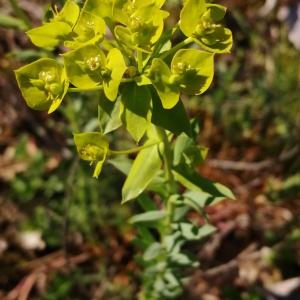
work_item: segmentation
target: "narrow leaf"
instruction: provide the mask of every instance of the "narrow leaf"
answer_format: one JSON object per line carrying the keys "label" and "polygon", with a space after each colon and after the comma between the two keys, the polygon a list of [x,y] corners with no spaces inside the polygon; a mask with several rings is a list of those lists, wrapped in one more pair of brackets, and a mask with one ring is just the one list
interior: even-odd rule
{"label": "narrow leaf", "polygon": [[114,103],[107,99],[103,92],[99,100],[98,117],[103,134],[106,134],[115,130],[122,126],[121,116],[122,112],[121,102],[119,98]]}
{"label": "narrow leaf", "polygon": [[147,87],[143,86],[138,87],[135,83],[131,83],[124,86],[121,90],[121,96],[122,102],[124,106],[124,110],[122,116],[123,121],[128,131],[137,143],[143,137],[145,133],[149,123],[148,119],[151,100],[151,95]]}
{"label": "narrow leaf", "polygon": [[215,227],[209,224],[206,224],[200,227],[190,223],[180,223],[179,225],[179,229],[181,233],[185,240],[189,241],[193,241],[200,240],[212,234],[216,229]]}
{"label": "narrow leaf", "polygon": [[174,167],[175,173],[176,178],[182,185],[191,190],[209,193],[211,195],[215,197],[224,197],[232,199],[236,199],[232,192],[228,188],[221,184],[213,182],[203,177],[195,171],[186,168],[182,165]]}
{"label": "narrow leaf", "polygon": [[167,214],[165,211],[161,210],[153,210],[155,211],[150,211],[140,214],[133,216],[129,221],[131,224],[142,223],[156,222],[165,218]]}
{"label": "narrow leaf", "polygon": [[[122,197],[123,199],[122,204],[135,198],[143,192],[147,187],[152,180],[156,175],[160,169],[162,164],[160,156],[158,150],[158,146],[154,146],[147,148],[140,151],[135,160],[122,189]],[[148,143],[152,143],[149,140]]]}

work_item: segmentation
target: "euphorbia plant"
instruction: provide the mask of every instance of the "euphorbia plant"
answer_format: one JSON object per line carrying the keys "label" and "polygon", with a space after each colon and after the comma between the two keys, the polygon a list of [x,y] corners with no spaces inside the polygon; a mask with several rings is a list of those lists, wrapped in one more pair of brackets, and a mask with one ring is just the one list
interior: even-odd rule
{"label": "euphorbia plant", "polygon": [[[141,248],[142,256],[138,259],[143,269],[143,286],[139,295],[140,299],[171,299],[179,296],[190,269],[199,264],[187,250],[186,244],[201,240],[215,230],[208,222],[204,211],[205,207],[232,195],[227,188],[202,177],[195,169],[205,158],[207,150],[197,144],[196,139],[198,133],[195,121],[189,119],[180,95],[200,95],[208,89],[213,79],[215,54],[229,51],[232,44],[232,32],[221,24],[227,9],[220,5],[208,3],[204,0],[184,0],[179,21],[173,28],[165,29],[164,23],[169,14],[164,8],[164,0],[88,0],[81,6],[74,1],[68,0],[60,11],[55,7],[49,20],[41,26],[27,31],[28,36],[36,46],[49,49],[63,45],[57,49],[64,51],[56,60],[44,58],[16,70],[17,81],[27,105],[36,110],[46,110],[50,113],[56,110],[67,93],[99,91],[98,103],[94,103],[96,112],[98,107],[99,132],[74,132],[74,141],[80,157],[94,166],[94,177],[98,178],[104,163],[112,164],[127,176],[122,191],[123,204],[135,199],[145,211],[129,219],[137,228],[136,244]],[[122,127],[126,129],[138,146],[131,149],[113,150],[110,145],[108,135]],[[190,210],[198,212],[206,222],[201,226],[194,223],[189,217]],[[187,38],[177,44],[172,43],[173,37],[180,30]],[[159,201],[152,200],[147,191],[158,194]]]}

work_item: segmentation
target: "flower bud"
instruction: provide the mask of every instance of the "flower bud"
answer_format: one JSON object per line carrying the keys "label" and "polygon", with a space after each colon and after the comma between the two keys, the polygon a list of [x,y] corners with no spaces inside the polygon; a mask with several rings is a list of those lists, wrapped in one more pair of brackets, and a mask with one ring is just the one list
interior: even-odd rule
{"label": "flower bud", "polygon": [[98,55],[94,57],[91,57],[85,60],[85,63],[87,67],[88,67],[90,71],[94,71],[98,69],[101,65],[101,60],[99,55]]}
{"label": "flower bud", "polygon": [[60,95],[62,93],[63,89],[63,85],[60,83],[54,83],[50,84],[49,88],[49,92],[54,96]]}

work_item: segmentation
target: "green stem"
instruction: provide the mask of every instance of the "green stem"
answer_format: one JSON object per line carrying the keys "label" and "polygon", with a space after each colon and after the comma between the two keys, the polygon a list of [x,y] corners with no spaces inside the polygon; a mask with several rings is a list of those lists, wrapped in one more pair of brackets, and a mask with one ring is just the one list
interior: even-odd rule
{"label": "green stem", "polygon": [[102,87],[104,86],[100,85],[92,88],[68,88],[68,92],[72,93],[85,92],[94,91],[101,90],[104,88]]}
{"label": "green stem", "polygon": [[147,148],[151,147],[160,143],[160,141],[159,141],[138,147],[133,148],[126,150],[109,150],[109,155],[123,155],[132,154],[140,151]]}
{"label": "green stem", "polygon": [[[96,86],[91,88],[68,88],[68,92],[74,93],[83,92],[95,91],[99,90],[103,90],[103,85],[98,85],[100,86]],[[135,80],[132,78],[123,78],[121,81],[121,83],[125,83],[132,82]]]}
{"label": "green stem", "polygon": [[160,59],[164,59],[170,55],[177,52],[180,49],[189,44],[193,42],[193,39],[190,37],[187,38],[173,47],[168,51],[164,53],[160,56],[159,57]]}
{"label": "green stem", "polygon": [[16,15],[21,19],[22,19],[25,24],[26,24],[27,28],[28,29],[32,27],[32,26],[29,19],[22,9],[20,7],[17,1],[18,0],[10,0],[10,3],[12,7],[13,8]]}
{"label": "green stem", "polygon": [[169,197],[167,200],[166,208],[167,210],[166,231],[166,232],[170,232],[171,230],[171,225],[173,220],[174,210],[174,206],[171,200],[170,196],[176,193],[176,184],[173,173],[172,172],[172,155],[171,146],[167,135],[165,130],[158,128],[158,132],[162,140],[164,147],[163,151],[163,155],[165,171]]}
{"label": "green stem", "polygon": [[142,73],[143,69],[143,54],[142,52],[138,50],[137,53],[138,65],[138,69],[139,73]]}

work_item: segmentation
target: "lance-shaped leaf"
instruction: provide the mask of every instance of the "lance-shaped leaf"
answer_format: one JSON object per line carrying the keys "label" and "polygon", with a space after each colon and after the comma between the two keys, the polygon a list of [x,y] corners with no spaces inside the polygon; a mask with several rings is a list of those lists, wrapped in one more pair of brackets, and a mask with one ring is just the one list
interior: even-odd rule
{"label": "lance-shaped leaf", "polygon": [[170,82],[170,79],[172,74],[168,66],[160,59],[154,58],[151,67],[149,71],[149,77],[153,84],[161,100],[162,104],[165,109],[170,109],[174,107],[178,103],[179,99],[179,89],[178,85]]}
{"label": "lance-shaped leaf", "polygon": [[63,55],[65,63],[66,70],[68,78],[75,87],[82,88],[86,89],[95,87],[101,84],[103,80],[102,77],[101,71],[105,69],[106,63],[106,59],[104,54],[100,48],[94,45],[87,45],[69,52]]}
{"label": "lance-shaped leaf", "polygon": [[123,75],[125,72],[127,68],[122,54],[119,49],[115,48],[114,48],[107,54],[106,74],[102,75],[103,79],[103,83],[104,91],[106,96],[109,100],[113,101],[117,98],[119,86],[121,82]]}
{"label": "lance-shaped leaf", "polygon": [[138,86],[134,83],[130,83],[121,88],[121,97],[124,107],[122,115],[122,119],[128,131],[137,143],[144,135],[148,126],[150,114],[151,95],[147,87],[143,86]]}
{"label": "lance-shaped leaf", "polygon": [[17,81],[22,94],[28,106],[33,109],[38,110],[48,110],[49,113],[53,112],[59,106],[68,90],[68,79],[67,81],[64,68],[55,60],[46,58],[42,58],[15,71]]}
{"label": "lance-shaped leaf", "polygon": [[207,90],[211,84],[214,74],[214,54],[209,52],[192,49],[180,49],[175,55],[172,61],[171,65],[171,69],[172,73],[178,75],[176,79],[180,86],[181,91],[187,94],[192,95],[196,95],[201,94]]}
{"label": "lance-shaped leaf", "polygon": [[92,162],[96,164],[94,172],[93,177],[98,178],[102,169],[102,166],[106,158],[108,152],[109,146],[108,141],[106,137],[97,132],[88,132],[86,133],[82,133],[74,134],[74,141],[78,152],[81,159]]}
{"label": "lance-shaped leaf", "polygon": [[207,156],[208,150],[207,148],[197,145],[193,139],[184,134],[180,134],[176,139],[176,141],[174,147],[174,154],[173,163],[175,166],[180,164],[183,163],[193,168],[201,164]]}
{"label": "lance-shaped leaf", "polygon": [[174,167],[174,171],[175,177],[183,186],[190,190],[194,191],[198,191],[207,193],[214,197],[225,197],[231,199],[236,199],[230,189],[219,183],[213,182],[203,177],[194,170],[182,164]]}
{"label": "lance-shaped leaf", "polygon": [[123,111],[123,108],[121,104],[121,100],[118,98],[114,103],[109,100],[105,97],[104,93],[102,92],[100,98],[99,96],[98,116],[98,120],[100,124],[102,134],[106,134],[115,130],[122,126],[121,116]]}
{"label": "lance-shaped leaf", "polygon": [[218,203],[227,198],[224,196],[212,196],[211,194],[197,190],[198,191],[188,191],[183,194],[183,203],[188,206],[194,209],[200,213],[204,211],[203,210],[206,206],[211,205]]}
{"label": "lance-shaped leaf", "polygon": [[84,11],[83,10],[73,30],[73,39],[65,42],[65,46],[72,49],[75,49],[80,47],[87,43],[91,43],[92,44],[98,42],[102,40],[106,30],[106,25],[103,19],[99,17]]}
{"label": "lance-shaped leaf", "polygon": [[[135,198],[143,192],[147,187],[160,170],[162,164],[158,149],[158,146],[151,146],[151,147],[141,150],[137,156],[131,168],[122,190],[122,204]],[[149,140],[147,143],[151,144],[153,141]]]}
{"label": "lance-shaped leaf", "polygon": [[147,211],[147,212],[136,215],[130,218],[129,222],[132,224],[143,223],[151,223],[155,222],[154,224],[159,221],[164,219],[167,215],[167,212],[163,210],[155,210],[151,211]]}
{"label": "lance-shaped leaf", "polygon": [[174,225],[177,227],[178,225],[178,230],[186,241],[195,241],[200,240],[210,235],[216,231],[216,229],[213,225],[206,224],[200,227],[190,223],[180,223],[177,225],[178,224]]}
{"label": "lance-shaped leaf", "polygon": [[41,26],[32,29],[26,32],[33,44],[39,47],[44,48],[51,48],[55,47],[64,40],[68,39],[72,31],[72,30],[78,19],[80,10],[78,5],[74,1],[69,0],[65,4],[62,10],[54,16],[54,17],[50,22],[46,23]]}
{"label": "lance-shaped leaf", "polygon": [[186,36],[194,38],[195,42],[199,44],[204,49],[216,53],[220,53],[229,52],[232,46],[232,35],[231,31],[220,23],[224,17],[226,12],[226,8],[220,5],[212,4],[206,4],[204,0],[187,0],[181,12],[180,19],[180,27],[182,31]]}

